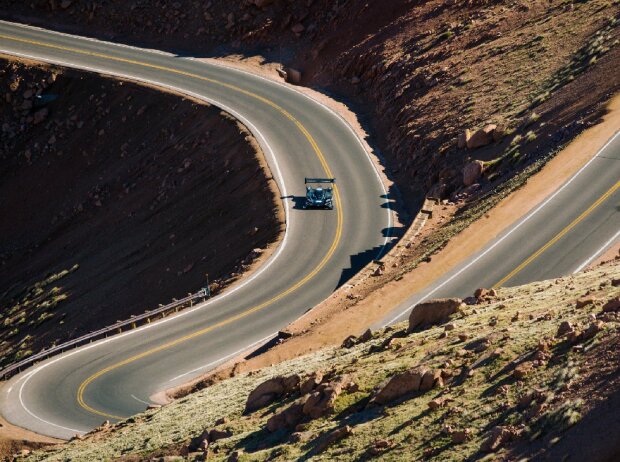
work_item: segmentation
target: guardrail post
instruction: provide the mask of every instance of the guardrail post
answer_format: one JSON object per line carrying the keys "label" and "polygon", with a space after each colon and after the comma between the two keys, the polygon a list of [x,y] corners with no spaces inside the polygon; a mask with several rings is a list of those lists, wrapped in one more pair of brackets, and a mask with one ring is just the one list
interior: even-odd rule
{"label": "guardrail post", "polygon": [[131,325],[133,330],[134,329],[136,328],[136,323],[134,322],[133,321]]}

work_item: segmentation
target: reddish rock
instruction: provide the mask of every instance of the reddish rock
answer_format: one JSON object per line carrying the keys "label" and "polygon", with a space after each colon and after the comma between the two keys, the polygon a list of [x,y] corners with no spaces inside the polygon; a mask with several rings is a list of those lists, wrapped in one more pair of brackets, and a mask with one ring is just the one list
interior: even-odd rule
{"label": "reddish rock", "polygon": [[483,452],[495,452],[509,442],[521,436],[523,429],[515,426],[497,426],[491,430],[486,440],[482,444],[480,450]]}
{"label": "reddish rock", "polygon": [[589,296],[585,296],[580,298],[576,301],[576,307],[578,308],[582,308],[586,306],[594,304],[598,301],[597,297],[590,295]]}
{"label": "reddish rock", "polygon": [[484,171],[484,163],[479,160],[475,160],[465,165],[463,169],[463,184],[466,186],[470,186],[476,183],[479,179]]}
{"label": "reddish rock", "polygon": [[603,328],[604,324],[602,321],[595,321],[590,324],[587,329],[583,332],[582,337],[583,340],[587,340],[592,338],[596,336]]}
{"label": "reddish rock", "polygon": [[444,401],[440,398],[436,398],[428,402],[428,406],[431,410],[435,410],[442,407],[444,405]]}
{"label": "reddish rock", "polygon": [[573,326],[572,325],[569,321],[563,321],[558,328],[557,332],[556,337],[562,337],[574,330]]}
{"label": "reddish rock", "polygon": [[288,377],[279,376],[272,378],[262,383],[249,394],[246,404],[245,412],[251,412],[266,406],[272,403],[278,398],[298,390],[300,381],[300,376],[296,374]]}
{"label": "reddish rock", "polygon": [[532,362],[528,361],[520,364],[514,369],[513,373],[513,377],[514,377],[519,380],[520,380],[526,377],[533,370],[533,366]]}
{"label": "reddish rock", "polygon": [[437,299],[424,302],[419,304],[414,307],[409,316],[409,322],[408,333],[419,327],[433,325],[448,321],[449,317],[454,314],[460,312],[465,305],[461,299],[457,298],[450,298],[446,299]]}
{"label": "reddish rock", "polygon": [[379,404],[385,404],[401,397],[408,393],[419,390],[423,378],[427,371],[424,369],[413,369],[400,373],[398,373],[391,377],[387,382],[376,394],[372,399],[372,402]]}
{"label": "reddish rock", "polygon": [[339,396],[342,390],[342,383],[335,381],[328,384],[323,384],[316,389],[313,393],[308,396],[303,406],[303,413],[313,419],[319,418],[329,414],[333,411],[336,398]]}
{"label": "reddish rock", "polygon": [[296,34],[296,35],[300,35],[305,29],[305,27],[300,23],[295,23],[291,28],[292,32]]}
{"label": "reddish rock", "polygon": [[340,440],[349,436],[353,433],[353,428],[348,425],[338,428],[327,435],[324,440],[319,443],[316,447],[315,452],[319,453],[323,451],[328,447]]}
{"label": "reddish rock", "polygon": [[452,431],[451,434],[451,438],[453,443],[456,444],[460,444],[465,442],[469,439],[470,439],[471,434],[471,430],[469,429],[463,429],[465,430],[460,430]]}
{"label": "reddish rock", "polygon": [[212,429],[209,432],[209,436],[208,438],[209,442],[214,442],[219,440],[222,439],[230,438],[232,436],[232,432],[228,430],[224,430]]}
{"label": "reddish rock", "polygon": [[476,131],[470,138],[467,142],[467,146],[469,149],[473,149],[485,146],[489,144],[493,141],[493,134],[497,127],[495,124],[490,124]]}
{"label": "reddish rock", "polygon": [[611,299],[607,301],[603,307],[603,312],[615,312],[620,311],[620,296]]}
{"label": "reddish rock", "polygon": [[437,380],[441,378],[441,370],[428,370],[423,376],[419,388],[420,391],[427,391],[432,389],[435,385]]}
{"label": "reddish rock", "polygon": [[458,148],[461,149],[465,148],[472,135],[470,130],[466,128],[463,132],[459,133],[457,140]]}
{"label": "reddish rock", "polygon": [[303,396],[313,391],[317,387],[318,387],[323,379],[323,373],[320,371],[315,371],[303,381],[300,387],[300,392]]}
{"label": "reddish rock", "polygon": [[269,418],[266,424],[266,427],[269,432],[274,432],[286,428],[295,428],[300,423],[304,416],[303,409],[304,406],[302,402],[295,402],[283,410],[275,414]]}

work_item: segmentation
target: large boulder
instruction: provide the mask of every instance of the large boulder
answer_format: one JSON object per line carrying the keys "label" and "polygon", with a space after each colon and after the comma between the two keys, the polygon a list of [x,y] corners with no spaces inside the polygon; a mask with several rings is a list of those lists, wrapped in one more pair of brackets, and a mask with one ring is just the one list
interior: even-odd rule
{"label": "large boulder", "polygon": [[494,133],[497,127],[495,124],[489,124],[484,127],[478,130],[471,136],[467,142],[467,146],[469,149],[473,149],[485,146],[491,143],[493,140]]}
{"label": "large boulder", "polygon": [[463,184],[466,186],[470,186],[474,184],[479,180],[481,176],[484,171],[484,163],[479,160],[475,160],[466,164],[463,169]]}
{"label": "large boulder", "polygon": [[444,299],[437,299],[426,301],[415,306],[411,312],[409,318],[409,326],[408,331],[410,332],[419,327],[428,326],[443,323],[449,320],[450,316],[461,311],[465,305],[461,299],[457,298],[448,298]]}
{"label": "large boulder", "polygon": [[372,399],[372,403],[385,404],[401,397],[411,392],[418,391],[423,378],[427,371],[424,369],[413,369],[400,373],[396,374],[389,379],[385,385],[383,385]]}
{"label": "large boulder", "polygon": [[299,390],[299,385],[301,380],[299,375],[294,374],[287,377],[282,376],[274,377],[262,383],[249,394],[247,401],[245,411],[246,413],[255,411],[272,403],[279,398]]}

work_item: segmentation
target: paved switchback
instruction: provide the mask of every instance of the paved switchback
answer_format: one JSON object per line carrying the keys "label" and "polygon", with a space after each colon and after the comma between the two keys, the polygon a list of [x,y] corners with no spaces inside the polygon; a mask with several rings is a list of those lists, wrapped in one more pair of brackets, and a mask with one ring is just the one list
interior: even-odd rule
{"label": "paved switchback", "polygon": [[[352,258],[358,266],[378,255],[387,241],[386,236],[391,225],[385,190],[373,165],[355,134],[336,114],[288,86],[235,70],[152,51],[122,46],[0,22],[0,51],[66,66],[149,82],[204,99],[230,112],[244,122],[258,139],[281,189],[287,213],[287,230],[284,240],[272,258],[242,284],[192,310],[48,360],[13,378],[4,387],[0,408],[5,418],[18,425],[48,435],[64,438],[89,430],[106,419],[116,420],[144,410],[153,393],[188,380],[230,355],[272,334],[325,298],[351,273]],[[304,176],[333,176],[337,179],[338,199],[334,211],[311,210],[305,211],[298,208],[305,193]]]}

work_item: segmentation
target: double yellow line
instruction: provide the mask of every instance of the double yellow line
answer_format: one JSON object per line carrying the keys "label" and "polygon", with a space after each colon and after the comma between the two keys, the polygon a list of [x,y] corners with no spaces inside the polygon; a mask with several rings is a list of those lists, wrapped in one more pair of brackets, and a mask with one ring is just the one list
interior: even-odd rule
{"label": "double yellow line", "polygon": [[499,287],[522,271],[526,267],[539,257],[548,249],[556,243],[579,223],[589,215],[606,200],[617,190],[620,188],[620,181],[618,181],[608,190],[601,196],[587,209],[549,241],[498,282],[493,287]]}
{"label": "double yellow line", "polygon": [[[111,365],[93,374],[81,383],[77,392],[77,401],[81,407],[90,412],[104,417],[116,419],[124,419],[124,417],[113,415],[94,408],[85,402],[84,395],[86,389],[93,381],[109,372],[161,351],[168,349],[232,323],[259,311],[278,301],[297,290],[318,274],[331,258],[339,244],[342,235],[343,217],[339,189],[334,184],[334,196],[337,215],[337,224],[335,236],[327,253],[316,267],[303,278],[289,288],[270,299],[243,312],[210,326],[143,352]],[[294,123],[310,144],[328,177],[334,177],[322,152],[312,136],[300,121],[287,111],[276,103],[260,95],[228,83],[176,69],[135,60],[117,57],[106,54],[57,45],[0,34],[0,38],[42,47],[70,52],[82,55],[154,69],[211,83],[245,95],[266,104]]]}

